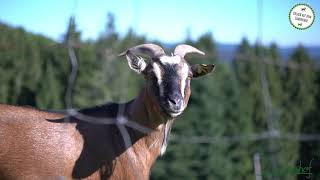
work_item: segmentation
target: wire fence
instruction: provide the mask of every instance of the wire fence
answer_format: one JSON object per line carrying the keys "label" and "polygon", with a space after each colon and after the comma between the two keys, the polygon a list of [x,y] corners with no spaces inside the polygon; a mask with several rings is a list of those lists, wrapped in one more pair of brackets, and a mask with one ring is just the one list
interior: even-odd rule
{"label": "wire fence", "polygon": [[[305,142],[316,141],[320,141],[320,134],[306,134],[282,133],[276,125],[273,109],[272,100],[271,100],[265,68],[266,65],[271,65],[293,69],[300,69],[311,68],[318,69],[317,67],[306,64],[305,65],[290,63],[275,63],[265,58],[262,53],[259,58],[261,59],[259,62],[261,87],[264,104],[265,114],[268,121],[268,130],[260,133],[232,136],[222,136],[218,137],[210,136],[187,136],[180,134],[171,134],[170,138],[170,142],[176,143],[197,144],[231,144],[239,142],[251,142],[265,140],[281,140]],[[133,170],[135,167],[135,159],[134,153],[130,147],[133,145],[131,138],[128,132],[127,127],[131,128],[146,134],[150,133],[154,130],[144,126],[136,122],[126,118],[124,115],[124,105],[119,105],[118,113],[116,118],[102,118],[89,116],[78,111],[73,108],[72,99],[72,95],[73,89],[77,75],[78,66],[78,62],[73,45],[71,42],[68,46],[69,57],[72,68],[66,93],[65,100],[67,107],[67,111],[68,117],[74,117],[85,122],[97,124],[115,124],[121,134],[130,159],[129,164]],[[261,179],[261,171],[260,156],[258,153],[254,155],[253,160],[256,179]],[[134,170],[134,176],[138,179],[142,179],[141,175],[138,170]],[[270,144],[269,149],[271,151],[275,148],[275,144]],[[272,169],[276,169],[276,165],[272,165]],[[246,61],[242,62],[246,64]],[[69,118],[65,119],[69,121]]]}
{"label": "wire fence", "polygon": [[[119,105],[118,115],[116,119],[112,118],[101,118],[89,116],[81,113],[73,108],[72,101],[72,90],[75,84],[76,76],[77,76],[78,62],[77,58],[74,52],[74,49],[72,45],[68,45],[68,49],[71,66],[72,67],[68,85],[66,92],[65,100],[67,108],[67,114],[72,117],[76,117],[77,119],[91,123],[100,124],[120,124],[134,129],[142,132],[143,133],[149,133],[153,131],[153,130],[138,123],[133,121],[128,120],[127,118],[123,117],[123,106]],[[174,134],[171,135],[170,141],[178,142],[201,143],[212,143],[214,144],[224,142],[231,142],[243,141],[247,140],[250,141],[254,141],[266,139],[281,139],[303,141],[320,141],[320,134],[303,134],[281,133],[278,129],[272,128],[271,130],[263,132],[256,134],[250,134],[243,136],[226,136],[222,137],[200,136],[195,136],[187,137]],[[307,67],[315,69],[319,69],[317,67],[309,64],[304,64],[303,66],[292,63],[276,63],[266,60],[262,57],[261,61],[262,66],[267,65],[272,65],[294,69],[303,69]],[[263,94],[264,100],[268,102],[265,106],[265,110],[272,109],[271,98],[268,94],[268,87],[267,80],[265,76],[265,72],[264,70],[260,72],[262,84],[262,90],[266,92]]]}
{"label": "wire fence", "polygon": [[[305,69],[314,69],[319,72],[320,67],[309,64],[297,64],[293,62],[276,62],[269,59],[262,53],[258,54],[259,60],[259,75],[262,93],[262,97],[264,104],[265,115],[267,120],[268,130],[260,133],[232,136],[221,136],[217,137],[213,136],[187,136],[180,134],[171,134],[170,141],[176,143],[205,144],[230,144],[238,142],[244,142],[265,140],[289,140],[303,142],[320,141],[320,134],[307,134],[285,133],[281,132],[277,126],[278,118],[273,115],[275,114],[272,100],[270,95],[269,88],[268,79],[267,79],[265,66],[275,66],[294,70]],[[135,170],[134,156],[131,148],[132,144],[132,141],[130,136],[126,127],[132,128],[145,134],[152,132],[153,130],[127,118],[124,115],[124,106],[120,104],[118,111],[117,118],[104,118],[92,117],[81,113],[73,108],[72,101],[73,89],[77,75],[78,67],[78,63],[74,48],[73,42],[69,41],[67,45],[69,57],[72,69],[71,72],[65,98],[65,102],[67,107],[67,111],[68,117],[74,117],[82,121],[98,124],[115,124],[122,136],[126,148],[130,158],[130,166]],[[258,0],[258,5],[257,9],[258,15],[258,44],[261,43],[263,31],[263,17],[262,19],[263,5],[262,0]],[[253,158],[254,167],[256,178],[257,180],[261,179],[261,169],[260,158],[258,154],[255,154]],[[138,171],[134,171],[136,179],[142,179]],[[274,149],[275,144],[271,141],[268,147],[270,150]],[[241,58],[240,54],[235,58]],[[254,59],[247,57],[243,59]],[[122,89],[125,93],[127,89]],[[270,157],[271,161],[275,157]],[[246,64],[246,60],[242,61]],[[74,7],[75,12],[76,7]],[[272,167],[273,169],[277,167]]]}

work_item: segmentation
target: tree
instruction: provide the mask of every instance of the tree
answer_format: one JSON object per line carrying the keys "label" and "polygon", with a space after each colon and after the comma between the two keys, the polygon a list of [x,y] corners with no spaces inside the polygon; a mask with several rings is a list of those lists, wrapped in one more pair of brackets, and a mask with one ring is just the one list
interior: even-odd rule
{"label": "tree", "polygon": [[[317,117],[315,112],[317,107],[316,105],[317,91],[318,90],[316,82],[317,79],[315,69],[313,69],[314,63],[311,59],[302,45],[299,45],[294,51],[288,63],[295,63],[299,67],[295,69],[286,68],[285,89],[288,95],[285,98],[283,106],[285,110],[282,117],[284,122],[286,122],[287,131],[293,133],[298,133],[302,132],[309,133],[314,133],[318,131],[315,129],[318,125],[313,117]],[[301,159],[302,163],[309,165],[312,158],[320,157],[315,154],[308,154],[308,152],[299,158],[298,157],[298,150],[299,146],[298,142],[296,143],[291,143],[287,145],[286,149],[294,149],[294,154],[289,158],[293,159],[289,163],[299,165]],[[302,150],[307,148],[303,146],[310,146],[310,144],[302,143],[300,149]]]}

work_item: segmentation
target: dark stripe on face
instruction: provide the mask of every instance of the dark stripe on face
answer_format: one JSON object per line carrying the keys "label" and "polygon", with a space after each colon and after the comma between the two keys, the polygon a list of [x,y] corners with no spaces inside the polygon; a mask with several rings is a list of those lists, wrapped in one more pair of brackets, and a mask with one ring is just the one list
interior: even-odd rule
{"label": "dark stripe on face", "polygon": [[189,67],[187,63],[183,62],[182,62],[178,64],[174,64],[162,63],[161,61],[157,61],[152,63],[153,69],[153,73],[155,78],[153,83],[158,92],[157,94],[161,97],[165,98],[169,98],[167,96],[175,94],[176,95],[181,96],[181,98],[184,98],[186,90],[187,90],[189,83],[187,78],[189,73]]}
{"label": "dark stripe on face", "polygon": [[179,92],[180,95],[180,77],[177,71],[177,69],[178,65],[174,64],[175,65],[167,65],[163,66],[163,69],[164,73],[162,79],[163,83],[163,87],[166,95],[167,94],[172,93]]}

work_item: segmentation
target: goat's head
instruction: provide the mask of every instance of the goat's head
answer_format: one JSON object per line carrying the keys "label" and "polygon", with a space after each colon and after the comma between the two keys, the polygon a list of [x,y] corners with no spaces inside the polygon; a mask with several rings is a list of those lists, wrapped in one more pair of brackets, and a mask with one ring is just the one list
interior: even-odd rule
{"label": "goat's head", "polygon": [[[190,84],[190,80],[210,73],[214,68],[214,64],[200,64],[190,65],[184,58],[185,55],[189,53],[196,53],[204,55],[204,53],[197,49],[189,45],[178,45],[175,49],[174,53],[170,56],[166,55],[164,51],[160,46],[153,44],[143,44],[129,49],[126,51],[120,54],[120,56],[125,55],[128,61],[129,67],[140,74],[143,74],[147,82],[147,90],[153,100],[159,108],[160,111],[171,117],[175,117],[181,114],[187,106],[189,98],[191,94]],[[147,63],[140,55],[146,55],[152,59]]]}

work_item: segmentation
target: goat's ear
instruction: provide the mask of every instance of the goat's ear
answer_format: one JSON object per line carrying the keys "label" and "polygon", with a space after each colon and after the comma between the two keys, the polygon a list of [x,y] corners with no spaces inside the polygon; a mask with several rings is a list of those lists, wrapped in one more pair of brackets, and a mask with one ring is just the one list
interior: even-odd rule
{"label": "goat's ear", "polygon": [[129,67],[136,72],[140,74],[143,73],[147,66],[147,64],[143,58],[134,54],[129,51],[131,50],[127,50],[127,51],[120,54],[118,55],[120,56],[124,56],[125,54],[128,62]]}
{"label": "goat's ear", "polygon": [[196,65],[192,65],[191,68],[193,75],[194,78],[200,77],[205,75],[213,71],[215,67],[215,65],[213,64],[194,64]]}

